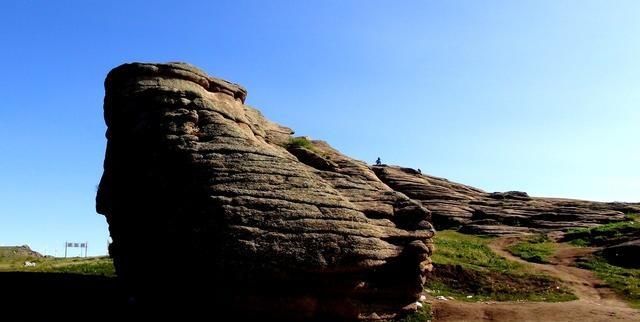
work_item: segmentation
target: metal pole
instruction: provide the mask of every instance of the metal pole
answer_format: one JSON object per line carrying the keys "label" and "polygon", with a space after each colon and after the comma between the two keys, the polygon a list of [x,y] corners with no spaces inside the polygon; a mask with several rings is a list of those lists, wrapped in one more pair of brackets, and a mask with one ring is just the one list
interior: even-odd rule
{"label": "metal pole", "polygon": [[65,256],[64,256],[66,259],[67,255],[67,247],[68,243],[69,242],[65,241]]}
{"label": "metal pole", "polygon": [[87,257],[88,246],[88,242],[85,242],[85,257]]}

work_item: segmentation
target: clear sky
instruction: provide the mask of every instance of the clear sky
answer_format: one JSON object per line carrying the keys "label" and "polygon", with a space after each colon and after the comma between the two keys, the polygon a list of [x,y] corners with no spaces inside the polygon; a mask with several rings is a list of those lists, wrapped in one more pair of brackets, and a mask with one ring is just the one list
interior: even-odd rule
{"label": "clear sky", "polygon": [[5,0],[0,6],[0,245],[29,244],[37,251],[62,256],[64,241],[89,242],[89,254],[105,254],[108,236],[106,220],[95,213],[95,191],[101,175],[105,144],[102,114],[103,80],[108,70],[122,63],[134,61],[187,61],[217,76],[245,85],[249,92],[247,103],[260,109],[268,118],[295,129],[297,134],[325,140],[350,156],[372,163],[379,155],[385,163],[404,165],[490,191],[523,190],[533,195],[605,200],[640,201],[640,23],[640,1],[535,0],[531,1],[293,1],[66,1]]}

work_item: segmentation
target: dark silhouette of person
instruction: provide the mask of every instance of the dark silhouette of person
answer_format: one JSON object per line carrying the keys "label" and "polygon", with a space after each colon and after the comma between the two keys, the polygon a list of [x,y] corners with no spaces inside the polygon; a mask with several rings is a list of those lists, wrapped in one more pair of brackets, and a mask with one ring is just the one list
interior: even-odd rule
{"label": "dark silhouette of person", "polygon": [[376,161],[376,165],[381,165],[382,163],[380,157],[378,157]]}

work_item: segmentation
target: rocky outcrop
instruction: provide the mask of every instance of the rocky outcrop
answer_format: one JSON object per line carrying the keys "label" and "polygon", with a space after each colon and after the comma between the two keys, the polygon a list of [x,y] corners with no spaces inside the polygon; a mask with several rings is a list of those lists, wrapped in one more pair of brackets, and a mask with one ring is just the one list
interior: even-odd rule
{"label": "rocky outcrop", "polygon": [[430,268],[431,239],[434,234],[428,210],[419,203],[385,185],[366,164],[344,156],[320,141],[304,148],[290,143],[291,130],[268,121],[256,110],[243,104],[247,93],[242,87],[210,76],[190,65],[178,63],[160,64],[133,63],[120,66],[110,72],[105,82],[104,116],[107,126],[107,147],[103,173],[97,196],[97,210],[107,218],[112,239],[110,250],[118,274],[128,288],[133,302],[143,310],[150,307],[235,317],[287,320],[377,320],[390,319],[414,310],[427,272]]}
{"label": "rocky outcrop", "polygon": [[372,167],[378,178],[392,188],[419,202],[431,211],[434,225],[437,229],[458,228],[463,232],[480,234],[497,235],[552,231],[564,231],[572,228],[591,227],[606,223],[626,220],[625,213],[640,213],[640,204],[606,203],[566,199],[544,198],[530,197],[527,193],[517,191],[489,193],[479,189],[436,177],[422,174],[414,169],[382,165]]}
{"label": "rocky outcrop", "polygon": [[620,266],[636,268],[640,268],[640,239],[636,239],[620,244],[608,247],[603,250],[602,254],[608,261],[612,263]]}
{"label": "rocky outcrop", "polygon": [[0,246],[0,257],[7,259],[8,258],[22,259],[33,258],[39,258],[46,257],[41,254],[37,252],[32,250],[28,245],[23,245],[21,246]]}

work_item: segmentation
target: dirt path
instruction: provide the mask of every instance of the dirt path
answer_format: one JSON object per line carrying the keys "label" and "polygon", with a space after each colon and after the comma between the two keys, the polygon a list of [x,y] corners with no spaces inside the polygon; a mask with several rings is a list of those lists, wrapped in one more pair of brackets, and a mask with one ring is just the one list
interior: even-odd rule
{"label": "dirt path", "polygon": [[563,244],[558,244],[558,250],[551,260],[551,264],[536,264],[527,262],[510,254],[505,248],[518,240],[518,237],[505,237],[494,240],[489,246],[496,253],[510,260],[530,265],[533,270],[553,276],[565,282],[580,299],[575,301],[559,303],[527,302],[484,302],[472,303],[456,301],[433,301],[434,318],[435,322],[468,321],[522,322],[529,321],[580,322],[627,321],[640,321],[640,311],[632,309],[617,296],[589,271],[572,266],[577,258],[591,253],[595,250],[591,248],[578,248]]}

